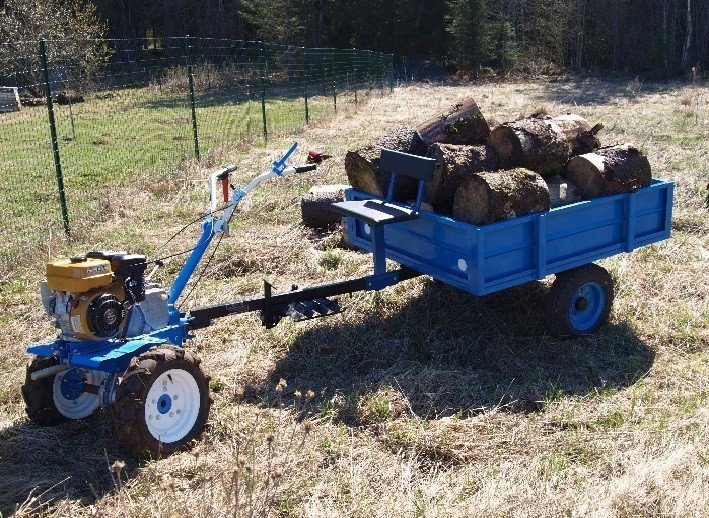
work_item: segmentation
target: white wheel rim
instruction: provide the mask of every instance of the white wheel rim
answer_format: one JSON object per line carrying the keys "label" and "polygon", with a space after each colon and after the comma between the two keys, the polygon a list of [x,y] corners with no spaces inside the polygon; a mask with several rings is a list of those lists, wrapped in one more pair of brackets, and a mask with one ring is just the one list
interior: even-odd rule
{"label": "white wheel rim", "polygon": [[[86,418],[96,410],[100,404],[100,400],[98,396],[84,391],[78,398],[72,400],[65,397],[61,391],[61,384],[63,377],[68,371],[64,371],[55,376],[53,384],[53,400],[56,407],[60,414],[70,419],[76,420]],[[102,383],[105,374],[100,372],[88,370],[84,370],[87,384],[98,385]]]}
{"label": "white wheel rim", "polygon": [[155,439],[163,443],[173,443],[184,439],[192,430],[197,420],[200,409],[200,393],[198,385],[193,375],[182,369],[170,369],[160,375],[153,383],[149,389],[145,403],[144,415],[148,430]]}

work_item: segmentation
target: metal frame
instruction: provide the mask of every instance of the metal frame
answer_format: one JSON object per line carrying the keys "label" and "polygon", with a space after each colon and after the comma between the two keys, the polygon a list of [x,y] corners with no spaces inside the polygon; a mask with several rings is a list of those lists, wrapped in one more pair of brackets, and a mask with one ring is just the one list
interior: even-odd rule
{"label": "metal frame", "polygon": [[[669,238],[671,230],[671,218],[674,183],[657,179],[650,185],[635,192],[602,197],[483,226],[476,226],[422,210],[417,219],[388,225],[380,237],[375,229],[348,217],[348,243],[358,248],[380,254],[388,259],[476,295],[484,295],[526,282],[543,279],[548,275],[567,270]],[[352,189],[346,192],[346,200],[380,199]]]}

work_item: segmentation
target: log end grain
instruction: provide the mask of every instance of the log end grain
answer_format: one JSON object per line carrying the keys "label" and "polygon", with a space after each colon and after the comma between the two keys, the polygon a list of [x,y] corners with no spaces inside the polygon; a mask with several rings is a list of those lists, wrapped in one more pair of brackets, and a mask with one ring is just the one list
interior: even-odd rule
{"label": "log end grain", "polygon": [[457,219],[478,225],[483,225],[549,209],[551,205],[549,190],[542,177],[537,173],[521,168],[511,170],[476,174],[461,184],[456,193],[453,206],[453,216]]}
{"label": "log end grain", "polygon": [[337,227],[340,223],[342,215],[331,208],[332,203],[340,202],[345,200],[345,190],[351,186],[345,185],[327,185],[325,186],[313,186],[308,193],[304,194],[301,199],[301,210],[302,222],[304,226],[315,229],[327,229]]}

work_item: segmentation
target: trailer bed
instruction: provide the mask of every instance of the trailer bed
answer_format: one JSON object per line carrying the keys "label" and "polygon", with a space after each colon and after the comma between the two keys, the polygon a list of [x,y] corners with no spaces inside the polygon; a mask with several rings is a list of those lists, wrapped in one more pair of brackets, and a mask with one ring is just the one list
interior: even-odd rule
{"label": "trailer bed", "polygon": [[[634,192],[603,197],[483,226],[476,226],[444,216],[422,211],[418,219],[389,225],[384,228],[386,258],[476,295],[483,295],[529,281],[543,279],[547,276],[669,238],[674,183],[662,180],[653,180],[650,186]],[[365,223],[348,218],[348,238],[351,245],[368,251],[372,250],[371,230]],[[346,200],[375,199],[371,195],[350,188],[346,193]]]}

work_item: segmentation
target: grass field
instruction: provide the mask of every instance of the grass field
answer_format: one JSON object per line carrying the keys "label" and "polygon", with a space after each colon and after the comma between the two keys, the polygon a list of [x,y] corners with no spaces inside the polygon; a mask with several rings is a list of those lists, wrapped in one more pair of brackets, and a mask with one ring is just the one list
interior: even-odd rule
{"label": "grass field", "polygon": [[[152,87],[126,89],[89,94],[84,102],[68,106],[54,105],[66,194],[72,231],[80,238],[87,227],[93,225],[97,208],[105,199],[108,188],[142,181],[162,181],[161,176],[178,173],[195,155],[191,111],[185,84],[171,90]],[[61,216],[46,107],[24,107],[20,112],[4,114],[0,118],[0,179],[6,188],[0,190],[0,215],[8,227],[18,229],[11,241],[0,244],[0,277],[15,269],[16,263],[29,254],[45,255],[53,245],[46,240],[51,230],[61,242]],[[256,94],[250,96],[257,100],[245,100],[243,87],[233,87],[242,96],[235,101],[224,92],[209,92],[196,96],[196,112],[201,155],[209,162],[218,159],[223,149],[264,140],[261,102]],[[305,124],[305,109],[303,97],[267,97],[266,104],[267,129],[273,138],[291,133]],[[308,104],[310,121],[320,121],[334,113],[333,97],[311,94]],[[353,92],[340,92],[340,109],[347,109],[353,100]]]}
{"label": "grass field", "polygon": [[[596,335],[566,341],[548,337],[539,320],[547,283],[537,283],[478,299],[420,277],[383,291],[344,298],[343,314],[298,325],[285,321],[272,330],[263,330],[254,314],[226,319],[203,331],[188,346],[201,355],[215,398],[206,434],[191,451],[148,463],[127,459],[114,439],[108,414],[48,430],[27,423],[18,391],[24,376],[26,342],[52,336],[49,321],[43,316],[36,284],[43,274],[41,261],[24,261],[24,273],[3,279],[0,285],[0,470],[0,510],[7,514],[138,516],[152,515],[243,516],[708,516],[709,500],[709,210],[707,204],[709,141],[709,87],[570,79],[553,82],[486,84],[469,86],[413,85],[306,129],[298,137],[304,148],[319,148],[335,156],[316,173],[270,183],[251,196],[188,305],[197,306],[259,292],[264,276],[282,289],[366,274],[370,256],[339,247],[339,235],[318,235],[299,227],[299,196],[314,183],[344,182],[343,153],[394,127],[411,124],[472,93],[487,116],[503,122],[544,103],[554,113],[573,111],[604,125],[603,144],[632,140],[649,155],[655,175],[677,182],[671,240],[603,261],[616,281],[616,297],[610,323]],[[105,247],[152,253],[160,243],[206,207],[206,179],[210,170],[192,166],[158,184],[140,181],[107,192],[100,219],[63,253]],[[284,136],[270,141],[267,147],[239,148],[221,154],[218,160],[238,163],[237,183],[245,182],[290,143]],[[167,251],[187,248],[195,234],[185,234]],[[180,265],[173,261],[160,273],[167,282]]]}

